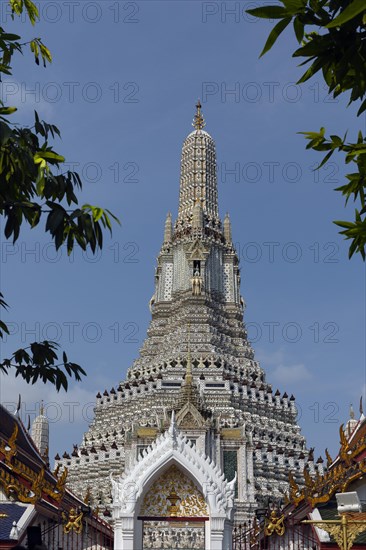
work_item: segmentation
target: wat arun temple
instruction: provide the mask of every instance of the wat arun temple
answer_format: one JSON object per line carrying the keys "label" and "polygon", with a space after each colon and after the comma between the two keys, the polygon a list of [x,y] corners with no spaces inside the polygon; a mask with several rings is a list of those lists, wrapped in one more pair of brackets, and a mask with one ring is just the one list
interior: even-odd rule
{"label": "wat arun temple", "polygon": [[[296,420],[297,413],[294,396],[274,390],[255,357],[243,319],[245,302],[240,293],[240,273],[239,260],[233,242],[229,214],[222,221],[219,217],[215,142],[206,130],[199,101],[193,123],[194,129],[185,139],[182,147],[178,214],[175,220],[168,214],[165,223],[163,242],[157,260],[154,294],[150,301],[151,321],[139,356],[128,370],[126,379],[116,383],[115,387],[97,394],[94,419],[80,445],[56,458],[56,464],[68,469],[68,487],[77,495],[85,497],[90,505],[106,515],[115,527],[115,548],[225,548],[231,545],[225,541],[227,526],[252,519],[259,508],[265,506],[269,498],[283,500],[288,492],[289,472],[301,486],[305,464],[312,476],[323,466],[314,463]],[[162,542],[172,535],[171,517],[176,518],[175,537],[181,537],[181,546],[164,546]],[[209,519],[209,530],[199,531],[199,518]],[[178,518],[188,520],[179,525]]]}

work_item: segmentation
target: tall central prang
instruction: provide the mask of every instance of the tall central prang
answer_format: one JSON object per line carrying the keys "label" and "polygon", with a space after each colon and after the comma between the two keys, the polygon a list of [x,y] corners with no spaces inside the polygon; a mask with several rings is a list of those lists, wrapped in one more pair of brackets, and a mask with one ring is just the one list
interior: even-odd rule
{"label": "tall central prang", "polygon": [[222,225],[218,212],[218,202],[215,143],[210,135],[203,129],[204,125],[200,102],[193,122],[195,129],[184,141],[182,152],[178,217],[173,228],[171,215],[168,214],[165,224],[164,241],[159,255],[155,278],[155,291],[151,301],[152,320],[140,356],[129,371],[129,379],[145,377],[161,372],[164,380],[167,376],[180,383],[186,366],[189,340],[192,356],[193,378],[199,393],[204,394],[204,380],[223,381],[223,377],[237,372],[238,377],[255,375],[259,380],[263,374],[253,360],[253,355],[242,320],[244,303],[240,295],[240,274],[238,258],[233,246],[230,221],[227,214]]}
{"label": "tall central prang", "polygon": [[178,216],[173,225],[171,213],[166,218],[163,243],[157,261],[154,293],[150,303],[152,319],[139,355],[128,371],[127,378],[114,388],[97,396],[94,420],[80,445],[55,460],[69,467],[69,485],[79,496],[88,493],[91,505],[97,506],[108,514],[111,508],[111,490],[110,475],[117,476],[131,470],[138,459],[143,460],[168,428],[174,410],[176,427],[200,455],[207,456],[215,468],[230,481],[237,475],[235,494],[235,521],[251,518],[267,497],[282,498],[288,489],[289,472],[301,485],[305,464],[312,475],[323,466],[314,463],[306,448],[304,439],[297,424],[294,397],[272,389],[254,356],[243,321],[244,301],[240,294],[240,276],[239,261],[233,244],[229,215],[222,222],[219,218],[215,142],[206,131],[199,101],[193,123],[194,129],[184,141],[182,150]]}

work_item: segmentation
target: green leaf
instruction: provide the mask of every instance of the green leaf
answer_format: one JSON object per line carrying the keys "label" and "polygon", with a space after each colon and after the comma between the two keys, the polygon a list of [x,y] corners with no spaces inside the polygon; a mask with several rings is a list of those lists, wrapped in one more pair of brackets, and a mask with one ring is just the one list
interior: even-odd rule
{"label": "green leaf", "polygon": [[8,328],[6,324],[2,321],[0,321],[0,338],[3,338],[3,334],[4,332],[9,335],[10,333]]}
{"label": "green leaf", "polygon": [[343,144],[342,140],[339,136],[335,135],[331,135],[330,137],[332,141],[336,147],[341,147]]}
{"label": "green leaf", "polygon": [[32,24],[33,26],[39,17],[38,7],[37,9],[36,5],[30,0],[24,0],[25,7],[27,11],[28,15],[29,18]]}
{"label": "green leaf", "polygon": [[273,45],[279,36],[283,31],[289,24],[291,22],[291,18],[286,18],[279,22],[278,22],[272,30],[268,37],[264,47],[260,55],[260,57],[261,57],[272,48]]}
{"label": "green leaf", "polygon": [[357,117],[358,116],[363,113],[366,109],[366,98],[362,103],[360,108],[359,109],[357,113]]}
{"label": "green leaf", "polygon": [[15,107],[1,107],[0,110],[0,115],[8,115],[13,113],[17,111],[17,108]]}
{"label": "green leaf", "polygon": [[13,227],[13,218],[9,216],[5,225],[4,233],[6,238],[9,239],[9,238],[13,232],[14,228]]}
{"label": "green leaf", "polygon": [[56,208],[55,208],[49,213],[46,224],[46,231],[49,230],[53,235],[60,225],[60,223],[63,229],[63,224],[65,215],[65,211],[62,207],[58,207]]}
{"label": "green leaf", "polygon": [[11,8],[15,14],[19,15],[22,13],[23,9],[23,0],[9,0]]}
{"label": "green leaf", "polygon": [[321,69],[322,61],[318,60],[316,60],[308,69],[297,82],[297,84],[299,84],[303,83],[309,79],[317,72]]}
{"label": "green leaf", "polygon": [[93,220],[94,222],[98,222],[98,220],[102,217],[104,212],[102,208],[98,207],[93,207],[92,211],[93,215]]}
{"label": "green leaf", "polygon": [[0,121],[0,143],[1,145],[5,145],[10,138],[12,137],[13,133],[11,128],[4,122]]}
{"label": "green leaf", "polygon": [[[37,193],[40,197],[44,197],[43,196],[44,189],[45,185],[44,170],[45,169],[40,166],[39,168],[37,177],[36,182],[36,187]],[[46,161],[41,161],[44,162]]]}
{"label": "green leaf", "polygon": [[273,5],[275,6],[265,6],[246,10],[246,13],[260,18],[273,19],[281,19],[287,15],[286,9],[280,6]]}
{"label": "green leaf", "polygon": [[338,27],[342,25],[348,21],[352,19],[361,13],[366,11],[365,0],[353,0],[343,12],[339,15],[330,23],[325,28],[331,28]]}
{"label": "green leaf", "polygon": [[65,158],[62,156],[52,151],[38,151],[34,156],[34,161],[36,164],[39,163],[42,165],[42,160],[46,160],[58,162],[64,162]]}
{"label": "green leaf", "polygon": [[299,43],[303,40],[304,34],[304,25],[302,21],[301,21],[299,17],[296,17],[293,24],[296,37]]}
{"label": "green leaf", "polygon": [[14,41],[19,40],[21,37],[19,35],[8,33],[2,33],[0,30],[0,38],[1,40]]}
{"label": "green leaf", "polygon": [[317,168],[318,169],[319,169],[326,164],[326,163],[332,155],[334,151],[335,150],[330,150],[332,151],[329,151],[327,155],[324,158],[320,164]]}
{"label": "green leaf", "polygon": [[288,13],[295,14],[299,12],[304,12],[305,10],[304,9],[306,5],[306,0],[282,0],[285,6]]}
{"label": "green leaf", "polygon": [[50,50],[42,43],[40,43],[40,48],[41,54],[43,58],[44,59],[51,63],[52,61],[52,56]]}

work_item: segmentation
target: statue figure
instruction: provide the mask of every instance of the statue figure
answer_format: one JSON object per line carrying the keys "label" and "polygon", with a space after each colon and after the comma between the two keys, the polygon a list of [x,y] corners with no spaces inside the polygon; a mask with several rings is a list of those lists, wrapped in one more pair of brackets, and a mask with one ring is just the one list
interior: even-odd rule
{"label": "statue figure", "polygon": [[149,302],[149,309],[152,314],[154,303],[155,305],[156,297],[155,292],[154,294],[151,298]]}
{"label": "statue figure", "polygon": [[202,288],[202,279],[200,275],[196,275],[196,271],[194,275],[195,276],[191,279],[192,289],[192,294],[195,296],[197,296],[201,294]]}
{"label": "statue figure", "polygon": [[267,536],[271,536],[274,532],[279,536],[283,536],[284,532],[285,534],[284,516],[283,514],[278,516],[276,511],[272,509],[269,520],[267,518],[265,529],[265,533]]}
{"label": "statue figure", "polygon": [[160,531],[161,530],[157,530],[155,536],[155,546],[153,547],[160,549],[162,548],[162,544],[163,540],[162,539],[162,535]]}
{"label": "statue figure", "polygon": [[190,548],[190,544],[189,535],[188,529],[185,529],[182,534],[181,543],[181,544],[183,547],[184,548]]}
{"label": "statue figure", "polygon": [[82,530],[83,524],[82,526],[83,512],[78,513],[75,508],[71,508],[68,515],[62,512],[62,516],[64,523],[63,529],[65,534],[67,534],[71,531],[75,531],[76,534],[80,534]]}

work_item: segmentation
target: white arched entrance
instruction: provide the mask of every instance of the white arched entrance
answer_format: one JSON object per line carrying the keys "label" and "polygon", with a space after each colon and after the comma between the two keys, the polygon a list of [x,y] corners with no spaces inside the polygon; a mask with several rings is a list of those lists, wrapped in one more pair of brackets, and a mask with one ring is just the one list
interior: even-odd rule
{"label": "white arched entrance", "polygon": [[[115,523],[115,550],[134,550],[143,548],[143,530],[144,520],[157,521],[163,518],[168,521],[167,533],[174,523],[182,542],[187,535],[182,525],[189,525],[191,540],[193,536],[201,542],[201,535],[193,524],[204,524],[204,540],[203,547],[207,550],[230,550],[231,544],[233,508],[236,477],[228,483],[223,473],[212,461],[199,452],[177,429],[173,412],[170,429],[159,437],[143,454],[130,470],[126,472],[117,480],[112,479],[113,515]],[[144,539],[147,544],[149,534],[146,530]]]}

